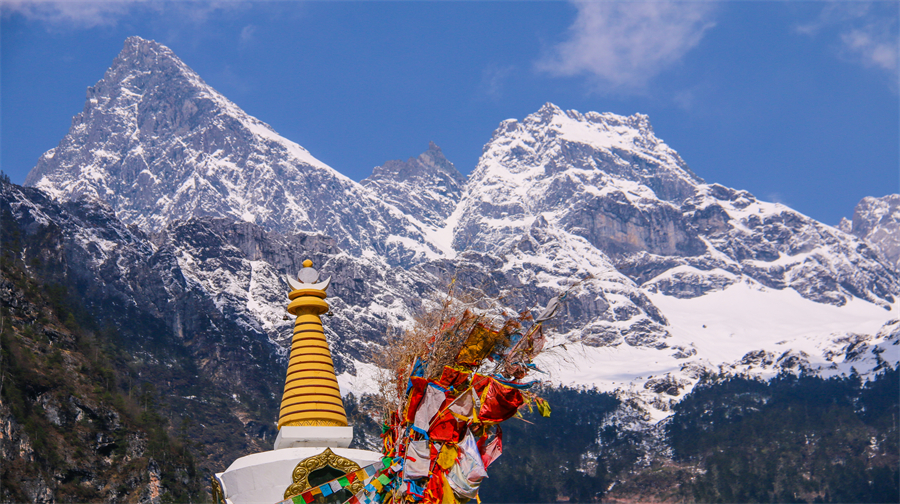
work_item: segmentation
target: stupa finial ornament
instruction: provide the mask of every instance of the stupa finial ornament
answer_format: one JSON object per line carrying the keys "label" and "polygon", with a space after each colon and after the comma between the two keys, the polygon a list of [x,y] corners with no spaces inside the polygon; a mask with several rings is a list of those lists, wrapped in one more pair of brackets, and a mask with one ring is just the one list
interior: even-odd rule
{"label": "stupa finial ornament", "polygon": [[325,291],[329,285],[331,280],[331,276],[323,282],[318,282],[319,274],[317,270],[313,268],[313,264],[311,260],[307,259],[302,263],[303,267],[298,274],[296,281],[287,276],[288,283],[293,290],[309,289],[313,289]]}

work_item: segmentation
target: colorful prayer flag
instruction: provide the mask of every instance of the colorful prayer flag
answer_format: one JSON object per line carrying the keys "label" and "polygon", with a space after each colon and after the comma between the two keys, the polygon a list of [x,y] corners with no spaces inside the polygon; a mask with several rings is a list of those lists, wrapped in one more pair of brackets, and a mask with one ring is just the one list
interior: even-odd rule
{"label": "colorful prayer flag", "polygon": [[456,363],[472,366],[477,366],[491,351],[500,342],[505,339],[501,332],[493,330],[483,323],[478,323],[473,327],[456,358]]}
{"label": "colorful prayer flag", "polygon": [[482,403],[478,413],[479,420],[492,423],[500,423],[512,417],[524,402],[521,392],[514,388],[506,386],[489,377],[489,381],[482,394]]}
{"label": "colorful prayer flag", "polygon": [[494,439],[483,446],[480,445],[479,448],[482,454],[481,458],[485,467],[486,468],[502,454],[502,432],[499,426],[497,426],[497,433]]}
{"label": "colorful prayer flag", "polygon": [[443,387],[448,389],[453,388],[458,390],[469,378],[469,374],[452,368],[446,365],[443,369],[439,382]]}

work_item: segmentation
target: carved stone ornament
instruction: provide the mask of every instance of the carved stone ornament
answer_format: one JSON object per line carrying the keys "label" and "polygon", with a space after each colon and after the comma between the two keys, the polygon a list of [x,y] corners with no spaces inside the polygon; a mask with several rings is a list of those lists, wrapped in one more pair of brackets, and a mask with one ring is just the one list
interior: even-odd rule
{"label": "carved stone ornament", "polygon": [[225,501],[223,493],[219,482],[214,475],[211,478],[211,486],[212,502],[215,504],[223,504]]}
{"label": "carved stone ornament", "polygon": [[298,426],[302,427],[319,426],[331,426],[344,427],[348,424],[334,420],[326,419],[310,419],[308,420],[294,420],[284,423],[281,427],[288,426]]}
{"label": "carved stone ornament", "polygon": [[[292,478],[293,482],[287,489],[284,494],[284,498],[286,499],[299,495],[310,488],[308,478],[311,472],[329,466],[346,474],[358,471],[361,467],[353,461],[335,454],[328,447],[322,453],[307,458],[298,463],[292,473]],[[346,487],[354,495],[363,489],[364,486],[363,481],[357,480]]]}

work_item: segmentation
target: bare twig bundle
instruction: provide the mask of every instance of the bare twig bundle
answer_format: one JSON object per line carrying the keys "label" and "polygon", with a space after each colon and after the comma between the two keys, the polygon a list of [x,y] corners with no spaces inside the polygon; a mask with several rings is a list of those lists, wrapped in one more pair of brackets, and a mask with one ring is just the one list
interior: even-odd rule
{"label": "bare twig bundle", "polygon": [[424,373],[425,378],[438,378],[445,366],[453,367],[461,348],[474,327],[478,324],[490,325],[505,316],[497,299],[478,294],[454,292],[452,283],[446,295],[430,304],[432,308],[424,311],[416,316],[411,327],[401,332],[389,332],[387,336],[387,350],[375,358],[375,364],[383,370],[377,378],[382,411],[387,418],[392,413],[403,410],[401,403],[406,396],[405,385],[413,372],[417,357],[427,356]]}

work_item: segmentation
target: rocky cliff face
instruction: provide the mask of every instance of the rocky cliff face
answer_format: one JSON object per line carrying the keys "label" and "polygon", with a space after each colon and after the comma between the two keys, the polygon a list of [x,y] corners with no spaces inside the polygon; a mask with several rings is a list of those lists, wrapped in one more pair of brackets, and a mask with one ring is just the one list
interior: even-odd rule
{"label": "rocky cliff face", "polygon": [[[146,380],[143,387],[134,387],[134,382],[121,380],[124,369],[115,365],[124,355],[115,348],[114,328],[108,327],[99,330],[80,304],[71,301],[63,284],[41,282],[25,269],[45,269],[53,265],[32,252],[27,263],[12,252],[28,252],[21,247],[27,242],[10,223],[8,208],[3,207],[4,247],[0,261],[0,286],[2,355],[0,359],[2,400],[0,404],[0,499],[4,502],[73,502],[120,501],[150,503],[199,500],[202,491],[198,472],[186,439],[177,440],[169,436],[164,426],[169,419],[159,414],[156,390]],[[127,367],[139,369],[133,362]]]}
{"label": "rocky cliff face", "polygon": [[839,226],[842,231],[852,234],[864,240],[884,256],[896,269],[900,269],[900,195],[892,194],[880,198],[872,197],[863,198],[856,206],[852,220],[843,219]]}
{"label": "rocky cliff face", "polygon": [[[143,384],[153,388],[155,400],[167,404],[163,411],[173,430],[187,419],[205,418],[205,427],[191,429],[193,441],[201,443],[204,456],[201,465],[205,471],[223,469],[224,460],[270,445],[284,371],[279,359],[283,351],[269,341],[269,336],[255,319],[252,325],[231,313],[218,292],[210,293],[179,265],[179,252],[161,240],[159,246],[137,228],[125,226],[105,204],[72,202],[61,204],[47,198],[41,191],[2,183],[0,190],[0,213],[3,219],[3,249],[5,260],[22,265],[26,277],[59,293],[58,302],[88,334],[107,335],[109,348],[118,349],[123,355],[114,355],[121,388],[140,394]],[[194,228],[193,244],[209,239]],[[223,254],[215,260],[228,263],[228,254]],[[11,306],[4,298],[3,308]]]}

